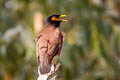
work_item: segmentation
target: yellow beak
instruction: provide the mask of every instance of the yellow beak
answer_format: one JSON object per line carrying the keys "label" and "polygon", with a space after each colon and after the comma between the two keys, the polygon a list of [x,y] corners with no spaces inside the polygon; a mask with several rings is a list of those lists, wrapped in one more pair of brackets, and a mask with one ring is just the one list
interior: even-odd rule
{"label": "yellow beak", "polygon": [[[67,22],[69,20],[61,19],[62,22]],[[58,17],[65,17],[67,15],[61,15]]]}
{"label": "yellow beak", "polygon": [[60,17],[65,17],[67,15],[60,15]]}

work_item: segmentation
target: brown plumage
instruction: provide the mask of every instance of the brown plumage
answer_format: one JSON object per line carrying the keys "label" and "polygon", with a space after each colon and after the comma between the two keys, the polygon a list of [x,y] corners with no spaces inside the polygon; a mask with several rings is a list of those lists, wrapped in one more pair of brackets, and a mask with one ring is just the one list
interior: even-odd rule
{"label": "brown plumage", "polygon": [[66,15],[53,15],[51,16],[50,16],[47,18],[45,26],[40,33],[40,34],[36,39],[36,51],[38,63],[38,67],[40,71],[41,74],[45,74],[50,72],[51,67],[53,58],[57,55],[59,56],[60,54],[63,42],[63,36],[61,31],[60,30],[60,22],[65,21],[67,20],[60,19],[60,17],[64,17]]}

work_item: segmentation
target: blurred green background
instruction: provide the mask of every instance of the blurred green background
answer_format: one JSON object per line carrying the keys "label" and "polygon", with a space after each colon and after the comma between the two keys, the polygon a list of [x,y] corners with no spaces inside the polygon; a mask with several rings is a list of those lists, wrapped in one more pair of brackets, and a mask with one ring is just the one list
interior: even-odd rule
{"label": "blurred green background", "polygon": [[58,75],[59,75],[57,80],[120,80],[120,0],[0,0],[0,80],[36,80],[38,75],[37,72],[37,63],[35,49],[35,43],[34,39],[38,34],[44,24],[44,21],[46,17],[52,14],[66,14],[69,21],[61,24],[61,30],[65,32],[65,39],[61,54],[61,56],[57,59],[62,65],[59,71]]}

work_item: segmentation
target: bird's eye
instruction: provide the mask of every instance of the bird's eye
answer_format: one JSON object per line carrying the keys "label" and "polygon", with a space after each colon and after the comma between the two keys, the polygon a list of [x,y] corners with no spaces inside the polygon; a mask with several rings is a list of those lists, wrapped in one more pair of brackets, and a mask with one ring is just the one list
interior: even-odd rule
{"label": "bird's eye", "polygon": [[53,16],[51,19],[53,21],[58,21],[60,19],[57,19],[57,18]]}

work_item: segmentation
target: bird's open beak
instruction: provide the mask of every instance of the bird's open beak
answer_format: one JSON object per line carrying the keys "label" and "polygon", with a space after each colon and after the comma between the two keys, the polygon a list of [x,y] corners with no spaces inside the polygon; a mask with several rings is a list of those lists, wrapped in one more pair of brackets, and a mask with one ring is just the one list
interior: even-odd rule
{"label": "bird's open beak", "polygon": [[[65,22],[67,22],[69,20],[61,19],[60,20],[60,21]],[[66,16],[67,15],[61,15],[58,17],[62,18]]]}

